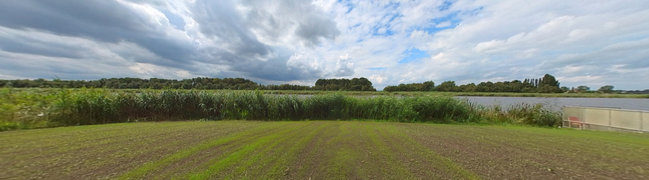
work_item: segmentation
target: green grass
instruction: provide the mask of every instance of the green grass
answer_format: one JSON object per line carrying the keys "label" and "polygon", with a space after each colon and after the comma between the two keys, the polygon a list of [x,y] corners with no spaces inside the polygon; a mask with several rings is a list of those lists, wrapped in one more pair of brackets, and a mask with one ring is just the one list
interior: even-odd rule
{"label": "green grass", "polygon": [[0,179],[33,179],[37,178],[60,179],[169,179],[174,178],[187,179],[431,179],[533,179],[645,179],[649,174],[649,134],[604,132],[513,126],[409,123],[346,121],[297,121],[275,122],[251,121],[190,121],[186,122],[169,122],[123,123],[0,132],[0,170]]}

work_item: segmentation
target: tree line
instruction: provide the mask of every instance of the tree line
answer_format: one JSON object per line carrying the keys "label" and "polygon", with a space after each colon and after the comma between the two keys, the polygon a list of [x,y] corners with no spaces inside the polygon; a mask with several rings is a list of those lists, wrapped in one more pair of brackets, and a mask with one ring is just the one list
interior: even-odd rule
{"label": "tree line", "polygon": [[217,89],[240,90],[315,90],[336,91],[340,90],[349,91],[376,91],[371,82],[365,78],[341,79],[320,79],[316,81],[316,85],[312,87],[308,86],[285,84],[277,85],[262,85],[247,79],[241,78],[216,78],[198,77],[197,78],[178,80],[153,78],[148,79],[132,78],[106,78],[98,80],[62,80],[58,79],[52,80],[38,79],[32,80],[28,79],[18,80],[0,80],[0,87],[27,88],[100,88],[123,89]]}
{"label": "tree line", "polygon": [[252,81],[241,78],[214,78],[198,77],[196,78],[179,80],[169,79],[149,78],[151,79],[129,78],[106,78],[98,80],[62,80],[58,79],[52,80],[39,79],[31,80],[27,79],[23,80],[0,80],[0,87],[31,88],[100,88],[123,89],[222,89],[245,90],[256,89],[260,86]]}
{"label": "tree line", "polygon": [[428,81],[421,83],[400,84],[396,86],[388,86],[383,89],[390,92],[397,91],[431,91],[454,92],[517,92],[540,93],[560,93],[565,91],[559,88],[560,84],[553,75],[546,74],[542,77],[537,79],[525,79],[522,81],[518,80],[498,82],[480,82],[479,84],[471,83],[457,86],[454,81],[444,81],[436,87],[433,81]]}
{"label": "tree line", "polygon": [[[40,79],[4,80],[0,80],[0,87],[29,88],[99,88],[122,89],[217,89],[240,90],[308,90],[337,91],[376,91],[371,82],[367,78],[337,79],[318,79],[314,86],[296,85],[289,84],[273,85],[262,85],[247,79],[241,78],[218,78],[198,77],[197,78],[178,80],[153,78],[148,79],[132,78],[105,78],[97,80],[62,80],[58,79],[50,80]],[[400,84],[395,86],[386,86],[383,91],[393,92],[398,91],[430,91],[453,92],[493,92],[556,93],[566,92],[575,93],[639,93],[637,94],[647,93],[647,90],[643,91],[627,91],[613,90],[614,87],[610,85],[603,86],[595,91],[591,90],[589,86],[579,86],[576,88],[560,87],[560,84],[555,77],[546,73],[543,77],[535,79],[530,79],[496,82],[481,82],[477,84],[471,83],[460,85],[456,85],[455,81],[445,81],[436,86],[433,81],[428,81],[421,83]]]}
{"label": "tree line", "polygon": [[349,91],[376,91],[372,84],[368,79],[361,77],[362,78],[344,79],[318,79],[315,84],[313,88],[315,90],[336,91],[340,90]]}

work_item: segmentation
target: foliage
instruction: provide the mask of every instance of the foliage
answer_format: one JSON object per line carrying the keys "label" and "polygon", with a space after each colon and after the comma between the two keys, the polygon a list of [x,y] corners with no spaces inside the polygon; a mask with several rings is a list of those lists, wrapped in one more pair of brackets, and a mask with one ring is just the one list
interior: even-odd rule
{"label": "foliage", "polygon": [[[3,130],[25,128],[48,127],[142,121],[158,121],[200,119],[210,120],[231,119],[254,120],[303,120],[307,119],[334,120],[367,119],[406,122],[432,122],[441,123],[464,122],[506,122],[544,126],[550,126],[559,121],[559,117],[543,115],[551,112],[546,111],[540,106],[528,107],[524,106],[521,110],[506,112],[501,116],[492,116],[493,110],[475,106],[449,96],[434,96],[426,95],[405,97],[393,96],[361,97],[349,96],[338,93],[332,93],[309,96],[281,95],[266,95],[259,91],[215,91],[193,90],[153,90],[121,91],[106,89],[61,89],[57,91],[44,91],[40,89],[33,89],[25,91],[17,91],[4,87],[0,92],[0,125]],[[518,121],[519,117],[526,119]]]}
{"label": "foliage", "polygon": [[545,74],[544,77],[537,79],[526,79],[523,81],[518,80],[499,82],[481,82],[478,84],[471,83],[457,86],[454,81],[446,81],[435,87],[429,86],[431,88],[423,88],[423,85],[430,82],[432,86],[432,81],[428,81],[423,83],[401,84],[398,86],[387,86],[384,91],[394,92],[395,91],[432,91],[430,90],[445,92],[510,92],[519,93],[523,92],[530,93],[556,93],[565,92],[559,87],[559,83],[553,75]]}
{"label": "foliage", "polygon": [[582,93],[590,91],[590,87],[583,85],[580,86],[579,85],[575,91],[579,93]]}
{"label": "foliage", "polygon": [[362,78],[344,79],[319,79],[317,80],[313,89],[318,90],[322,90],[345,91],[376,91],[372,84],[368,79],[361,77]]}
{"label": "foliage", "polygon": [[247,79],[239,78],[214,78],[198,77],[197,78],[178,80],[153,78],[148,79],[132,78],[113,78],[87,81],[83,80],[62,80],[58,79],[52,80],[39,79],[31,80],[27,79],[21,80],[0,80],[0,87],[25,88],[98,88],[123,89],[217,89],[240,90],[254,90],[258,89],[269,90],[331,90],[336,91],[340,90],[353,91],[376,91],[369,80],[365,78],[341,79],[319,79],[314,87],[307,86],[286,84],[278,85],[261,85]]}
{"label": "foliage", "polygon": [[438,91],[453,92],[457,92],[459,90],[454,81],[447,81],[443,82],[438,86],[434,89]]}
{"label": "foliage", "polygon": [[613,92],[614,86],[610,85],[606,85],[601,87],[598,89],[598,92],[605,93],[611,93]]}
{"label": "foliage", "polygon": [[435,86],[433,81],[427,81],[423,83],[399,84],[398,86],[386,86],[383,90],[388,92],[401,91],[433,91]]}
{"label": "foliage", "polygon": [[82,80],[64,80],[56,79],[51,81],[43,79],[27,80],[29,79],[19,80],[0,80],[0,87],[5,86],[19,88],[32,88],[36,87],[43,88],[80,88],[84,87],[89,88],[100,88],[123,89],[163,89],[167,88],[178,89],[232,89],[239,90],[243,89],[252,90],[259,88],[258,84],[249,80],[241,78],[214,78],[199,77],[195,78],[181,80],[152,78],[148,79],[132,78],[112,78],[86,81]]}
{"label": "foliage", "polygon": [[515,124],[524,124],[538,126],[555,127],[561,124],[561,112],[554,112],[546,109],[540,104],[520,104],[518,105],[512,106],[505,109],[499,106],[487,107],[480,111],[482,117],[489,122],[497,122]]}

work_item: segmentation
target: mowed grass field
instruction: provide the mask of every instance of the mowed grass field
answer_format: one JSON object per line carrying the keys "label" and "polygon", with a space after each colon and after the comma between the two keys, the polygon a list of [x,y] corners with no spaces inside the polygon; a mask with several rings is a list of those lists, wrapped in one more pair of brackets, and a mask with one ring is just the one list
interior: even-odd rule
{"label": "mowed grass field", "polygon": [[602,132],[510,126],[457,125],[346,121],[301,121],[279,122],[243,121],[188,121],[181,122],[126,123],[0,132],[0,179],[186,179],[412,179],[628,179],[649,179],[649,134]]}

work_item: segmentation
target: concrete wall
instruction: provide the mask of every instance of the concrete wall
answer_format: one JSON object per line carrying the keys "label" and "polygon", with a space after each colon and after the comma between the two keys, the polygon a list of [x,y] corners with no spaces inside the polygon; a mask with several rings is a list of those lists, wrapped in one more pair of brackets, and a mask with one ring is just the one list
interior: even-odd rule
{"label": "concrete wall", "polygon": [[564,107],[563,112],[564,127],[576,127],[590,129],[606,130],[607,129],[611,130],[616,129],[640,131],[644,131],[649,132],[649,112],[643,111],[619,109],[601,108],[579,107]]}
{"label": "concrete wall", "polygon": [[649,132],[649,112],[646,112],[642,113],[642,131],[646,131]]}

